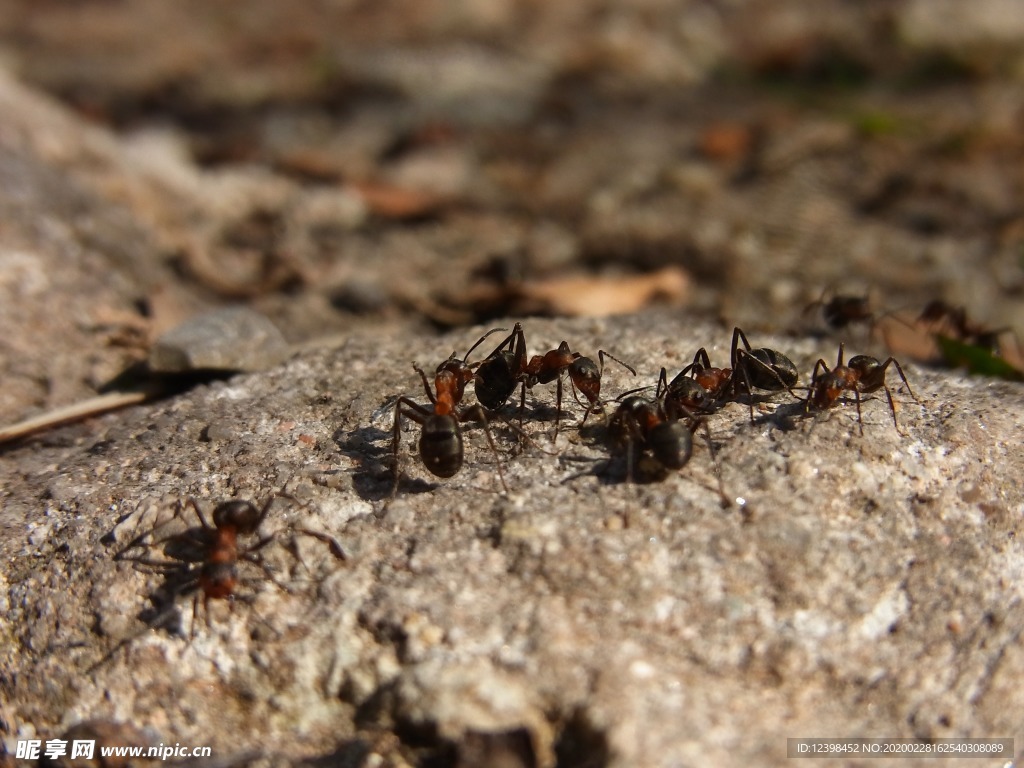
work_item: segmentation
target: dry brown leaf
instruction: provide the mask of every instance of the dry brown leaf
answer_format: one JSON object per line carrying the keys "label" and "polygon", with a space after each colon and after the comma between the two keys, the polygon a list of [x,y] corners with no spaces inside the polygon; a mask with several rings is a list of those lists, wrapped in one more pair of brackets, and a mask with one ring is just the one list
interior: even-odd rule
{"label": "dry brown leaf", "polygon": [[524,283],[516,288],[525,301],[542,305],[538,310],[558,315],[579,316],[602,316],[635,312],[654,302],[681,305],[687,301],[691,285],[689,274],[677,267],[666,267],[657,271],[639,275],[607,276],[579,276]]}
{"label": "dry brown leaf", "polygon": [[352,188],[363,200],[368,209],[374,214],[389,219],[404,219],[417,218],[432,214],[439,210],[446,201],[441,197],[435,194],[379,182],[360,182],[352,184]]}

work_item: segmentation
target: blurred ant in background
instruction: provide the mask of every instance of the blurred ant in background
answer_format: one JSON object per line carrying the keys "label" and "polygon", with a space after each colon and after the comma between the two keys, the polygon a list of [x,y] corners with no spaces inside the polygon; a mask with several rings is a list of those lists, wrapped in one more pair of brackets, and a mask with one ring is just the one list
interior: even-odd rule
{"label": "blurred ant in background", "polygon": [[454,476],[462,467],[464,458],[463,441],[460,422],[473,420],[481,422],[491,449],[495,456],[498,475],[503,489],[507,491],[500,461],[484,410],[478,403],[462,411],[458,411],[467,385],[479,376],[474,369],[483,363],[471,364],[465,362],[473,350],[492,334],[506,329],[495,328],[483,335],[467,352],[465,358],[459,360],[454,353],[437,367],[432,391],[425,372],[414,362],[413,367],[420,377],[431,407],[424,406],[405,396],[399,397],[395,404],[392,443],[394,481],[392,496],[396,495],[401,475],[400,452],[402,417],[408,418],[421,425],[422,429],[418,445],[419,455],[427,469],[437,477],[448,478]]}
{"label": "blurred ant in background", "polygon": [[[516,323],[511,334],[480,365],[476,372],[475,390],[478,401],[485,407],[492,411],[501,407],[512,394],[517,386],[521,386],[520,423],[524,412],[526,389],[556,381],[556,415],[555,438],[559,431],[563,393],[563,374],[567,373],[576,399],[585,410],[581,425],[585,423],[591,412],[603,408],[600,399],[601,383],[606,356],[618,363],[636,376],[636,370],[603,350],[599,350],[600,366],[591,359],[571,350],[567,342],[563,340],[557,348],[527,359],[525,336],[520,323]],[[588,401],[585,406],[579,400],[579,393]]]}
{"label": "blurred ant in background", "polygon": [[141,546],[154,532],[148,532],[133,540],[115,556],[115,560],[127,559],[163,572],[170,580],[172,593],[176,595],[195,593],[196,597],[193,607],[193,627],[198,614],[200,596],[209,623],[209,600],[234,600],[240,581],[238,566],[241,561],[251,562],[267,572],[257,553],[273,541],[273,536],[266,536],[245,547],[239,545],[239,536],[251,537],[256,534],[276,499],[281,497],[296,501],[290,494],[276,492],[260,509],[247,500],[231,500],[217,504],[213,510],[212,523],[207,520],[195,498],[189,497],[174,516],[190,506],[195,512],[200,525],[171,536],[164,544],[164,551],[170,559],[155,560],[144,557],[130,557],[125,554]]}
{"label": "blurred ant in background", "polygon": [[863,295],[845,294],[836,294],[825,288],[819,299],[808,304],[802,311],[799,331],[816,337],[833,336],[851,329],[855,326],[861,326],[865,329],[867,337],[873,337],[876,329],[890,313],[878,314],[874,308],[875,303],[872,299],[870,292]]}
{"label": "blurred ant in background", "polygon": [[873,357],[862,355],[851,357],[848,363],[844,365],[844,345],[840,344],[836,364],[831,370],[822,358],[815,363],[809,390],[805,403],[805,410],[822,412],[832,407],[845,392],[852,392],[855,398],[860,435],[864,435],[861,408],[861,396],[884,388],[897,433],[906,436],[899,428],[892,394],[885,380],[886,371],[890,365],[894,366],[912,398],[920,404],[913,392],[899,362],[890,356],[883,363]]}
{"label": "blurred ant in background", "polygon": [[965,306],[953,306],[940,299],[936,299],[926,305],[917,319],[917,323],[925,326],[932,334],[947,336],[968,345],[980,348],[996,356],[1001,356],[1000,338],[1005,335],[1013,335],[1019,354],[1019,344],[1011,328],[1007,327],[993,329],[969,320]]}

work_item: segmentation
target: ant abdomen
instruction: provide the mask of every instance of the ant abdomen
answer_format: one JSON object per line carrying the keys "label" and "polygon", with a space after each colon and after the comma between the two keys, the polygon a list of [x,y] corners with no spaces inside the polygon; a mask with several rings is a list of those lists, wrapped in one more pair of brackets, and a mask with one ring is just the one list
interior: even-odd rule
{"label": "ant abdomen", "polygon": [[419,450],[421,458],[429,471],[436,476],[446,478],[454,476],[461,468],[464,456],[462,435],[457,423],[453,416],[433,414],[425,418],[419,442]]}
{"label": "ant abdomen", "polygon": [[[758,348],[749,351],[742,356],[739,364],[743,366],[746,379],[752,387],[769,391],[774,391],[795,386],[799,376],[796,366],[790,359],[778,351],[766,348]],[[744,362],[747,357],[755,359],[758,364],[751,364]]]}
{"label": "ant abdomen", "polygon": [[669,469],[676,470],[680,469],[688,462],[692,455],[692,433],[683,423],[677,420],[673,420],[660,423],[651,428],[647,436],[647,442],[655,458],[660,464]]}

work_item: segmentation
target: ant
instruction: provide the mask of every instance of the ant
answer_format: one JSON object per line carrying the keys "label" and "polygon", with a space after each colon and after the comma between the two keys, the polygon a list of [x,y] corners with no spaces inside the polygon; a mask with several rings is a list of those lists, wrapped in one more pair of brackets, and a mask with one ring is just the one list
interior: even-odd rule
{"label": "ant", "polygon": [[805,317],[812,309],[821,308],[821,318],[829,329],[833,331],[840,331],[855,323],[863,323],[873,326],[875,322],[875,316],[871,308],[871,301],[868,295],[860,295],[835,294],[826,301],[825,297],[829,291],[826,290],[819,299],[807,305],[802,312]]}
{"label": "ant", "polygon": [[[752,390],[756,388],[773,392],[787,389],[794,397],[798,397],[793,390],[799,377],[795,364],[781,352],[767,348],[752,349],[746,336],[739,327],[735,327],[731,345],[732,393],[735,398],[744,393],[748,396],[750,409],[750,421],[754,424]],[[738,346],[741,340],[743,344],[743,350]]]}
{"label": "ant", "polygon": [[695,354],[692,362],[680,371],[672,381],[668,383],[666,369],[662,369],[659,381],[659,386],[666,409],[673,418],[680,418],[679,413],[693,411],[711,412],[728,391],[733,380],[733,368],[715,368],[711,366],[706,348],[702,347]]}
{"label": "ant", "polygon": [[[714,451],[706,418],[699,417],[682,405],[668,403],[667,371],[662,367],[655,398],[627,394],[608,421],[608,440],[613,454],[625,454],[627,465],[627,482],[633,482],[636,469],[640,468],[642,477],[654,479],[662,477],[668,472],[682,469],[691,459],[693,450],[693,435],[699,427],[703,426],[707,443],[718,475],[720,500],[723,507],[730,505],[721,483],[721,474]],[[647,462],[643,453],[650,450],[650,457]]]}
{"label": "ant", "polygon": [[559,430],[563,392],[563,373],[568,373],[575,399],[582,407],[577,393],[581,393],[587,401],[581,425],[585,423],[591,413],[603,407],[600,401],[601,382],[606,357],[620,364],[635,376],[636,370],[603,350],[599,350],[599,365],[591,359],[571,350],[567,342],[563,340],[557,348],[540,355],[535,355],[527,360],[525,337],[521,323],[516,323],[511,334],[478,367],[475,389],[478,401],[488,409],[495,410],[503,405],[513,393],[517,385],[521,386],[520,420],[525,406],[526,389],[532,389],[535,385],[556,382],[556,439]]}
{"label": "ant", "polygon": [[914,394],[899,362],[891,356],[883,362],[866,355],[853,356],[844,366],[844,344],[840,343],[836,366],[830,369],[822,358],[815,363],[808,395],[805,401],[805,411],[813,410],[823,411],[833,406],[844,392],[854,392],[860,434],[863,435],[863,424],[861,410],[861,395],[873,393],[881,389],[885,391],[896,430],[900,435],[907,436],[899,428],[892,394],[885,380],[886,369],[893,364],[912,398],[920,404],[920,400]]}
{"label": "ant", "polygon": [[407,417],[422,426],[418,447],[420,457],[427,469],[437,477],[448,478],[453,476],[462,468],[464,457],[462,433],[460,423],[473,419],[482,423],[491,449],[496,458],[498,475],[504,491],[508,492],[500,462],[484,409],[478,404],[462,411],[457,411],[469,382],[478,380],[479,373],[475,370],[481,363],[471,364],[466,362],[473,350],[492,334],[507,329],[495,328],[483,335],[467,352],[464,359],[457,358],[455,352],[437,367],[432,391],[425,372],[414,362],[413,367],[420,377],[431,407],[424,406],[405,396],[399,397],[395,405],[392,446],[394,474],[393,496],[397,494],[400,477],[399,453],[402,417]]}
{"label": "ant", "polygon": [[258,531],[276,498],[281,497],[295,499],[288,494],[277,492],[260,509],[248,500],[232,500],[219,503],[213,510],[212,524],[206,519],[196,499],[190,497],[180,509],[191,507],[197,515],[200,526],[171,537],[165,550],[173,559],[158,561],[125,557],[125,553],[142,545],[143,540],[153,532],[146,533],[132,541],[115,556],[115,560],[128,559],[163,570],[169,575],[181,577],[175,593],[197,592],[197,600],[193,607],[193,619],[198,615],[198,593],[202,594],[203,607],[209,620],[208,605],[211,599],[234,599],[239,582],[238,565],[243,560],[265,567],[255,554],[273,540],[273,536],[267,536],[244,548],[239,547],[238,536],[254,536]]}
{"label": "ant", "polygon": [[[258,565],[281,589],[288,590],[274,579],[266,565],[256,554],[274,540],[272,535],[264,537],[247,546],[239,546],[239,536],[255,536],[278,496],[297,501],[289,494],[278,492],[271,496],[260,509],[247,500],[232,500],[219,503],[213,510],[212,523],[206,519],[196,499],[191,497],[183,504],[179,503],[174,518],[179,517],[183,510],[190,507],[195,511],[200,525],[172,535],[162,543],[167,559],[152,560],[144,556],[128,556],[130,551],[144,547],[147,539],[166,523],[133,539],[114,556],[114,560],[129,560],[162,573],[166,582],[152,599],[157,604],[157,613],[143,616],[148,629],[164,626],[173,615],[178,597],[193,594],[193,604],[190,637],[194,637],[201,603],[207,625],[210,625],[209,600],[228,600],[231,607],[239,597],[237,590],[242,580],[238,565],[244,561]],[[92,672],[110,659],[116,652],[139,636],[141,632],[122,640],[89,668]]]}
{"label": "ant", "polygon": [[627,482],[633,482],[635,465],[639,464],[645,449],[650,449],[657,469],[679,470],[687,464],[692,455],[692,431],[676,419],[669,418],[661,400],[633,394],[622,401],[608,421],[608,437],[612,453],[625,454],[627,462]]}
{"label": "ant", "polygon": [[991,329],[969,320],[964,306],[955,307],[940,299],[936,299],[928,303],[917,318],[917,322],[925,325],[937,333],[949,335],[957,340],[984,350],[998,356],[1000,352],[1000,337],[1012,330],[1008,327]]}

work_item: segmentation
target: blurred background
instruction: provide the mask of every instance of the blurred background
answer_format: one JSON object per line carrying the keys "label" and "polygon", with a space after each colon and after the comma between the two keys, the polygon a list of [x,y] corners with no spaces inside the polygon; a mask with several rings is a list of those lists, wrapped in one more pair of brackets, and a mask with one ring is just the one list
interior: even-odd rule
{"label": "blurred background", "polygon": [[[873,318],[897,310],[912,318],[936,298],[963,309],[979,328],[1024,327],[1024,19],[1019,0],[582,0],[553,4],[534,0],[220,0],[0,0],[0,66],[17,82],[64,104],[73,116],[59,125],[9,96],[0,115],[1,236],[26,242],[43,237],[20,213],[48,210],[92,260],[63,257],[37,277],[48,291],[89,292],[96,271],[111,270],[69,326],[55,325],[59,301],[37,316],[9,304],[27,290],[8,252],[4,285],[6,413],[19,415],[75,395],[75,386],[100,384],[141,353],[156,333],[203,309],[244,302],[270,316],[294,343],[371,326],[412,334],[513,316],[630,313],[658,303],[752,329],[828,331],[819,311],[835,296],[863,297]],[[19,336],[96,349],[82,374],[17,348]],[[86,273],[62,286],[52,282],[54,268]],[[12,198],[12,180],[37,194]],[[42,167],[57,180],[25,181]],[[11,171],[28,156],[34,172]]]}

